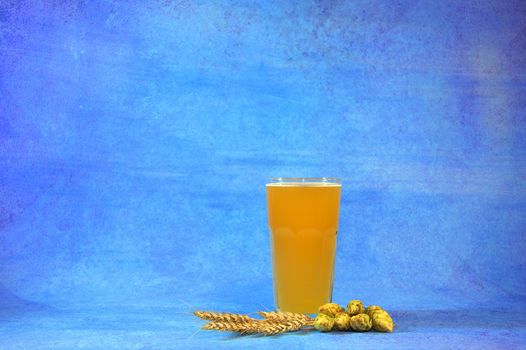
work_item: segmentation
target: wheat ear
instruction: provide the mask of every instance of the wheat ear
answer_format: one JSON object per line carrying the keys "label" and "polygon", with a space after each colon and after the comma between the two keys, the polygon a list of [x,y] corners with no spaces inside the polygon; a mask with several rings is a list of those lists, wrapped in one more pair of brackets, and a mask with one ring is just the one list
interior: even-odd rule
{"label": "wheat ear", "polygon": [[258,333],[266,335],[273,335],[286,332],[295,331],[299,329],[303,326],[304,323],[296,320],[286,321],[279,323],[267,320],[252,320],[254,321],[241,323],[212,321],[204,325],[202,328],[208,330],[213,330],[233,332],[244,334],[253,334]]}
{"label": "wheat ear", "polygon": [[267,320],[273,321],[278,323],[290,321],[296,321],[300,322],[304,325],[308,326],[313,324],[313,320],[310,316],[299,313],[289,312],[265,312],[261,311],[257,313]]}
{"label": "wheat ear", "polygon": [[227,313],[223,313],[204,311],[195,311],[193,314],[201,319],[216,322],[222,322],[243,323],[255,321],[256,320],[246,315],[240,314]]}
{"label": "wheat ear", "polygon": [[259,332],[268,335],[273,335],[288,332],[296,331],[300,329],[304,324],[303,322],[296,320],[283,321],[278,323],[271,321],[265,320],[260,322],[261,326]]}
{"label": "wheat ear", "polygon": [[230,322],[213,321],[204,325],[201,329],[210,330],[214,330],[232,332],[236,332],[242,334],[251,334],[259,332],[259,327],[257,324],[258,321],[238,323]]}

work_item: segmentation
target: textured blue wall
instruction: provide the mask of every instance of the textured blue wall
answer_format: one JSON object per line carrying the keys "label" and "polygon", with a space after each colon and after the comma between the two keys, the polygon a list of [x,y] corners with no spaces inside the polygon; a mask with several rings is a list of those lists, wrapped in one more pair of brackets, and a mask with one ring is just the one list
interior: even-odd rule
{"label": "textured blue wall", "polygon": [[92,304],[185,304],[206,306],[215,301],[229,302],[232,308],[272,308],[271,272],[264,185],[268,176],[341,176],[344,180],[335,282],[335,299],[340,302],[355,296],[392,308],[407,309],[526,304],[526,10],[524,1],[444,1],[254,2],[170,1],[110,2],[1,1],[0,10],[0,303],[9,304],[38,303],[58,307]]}

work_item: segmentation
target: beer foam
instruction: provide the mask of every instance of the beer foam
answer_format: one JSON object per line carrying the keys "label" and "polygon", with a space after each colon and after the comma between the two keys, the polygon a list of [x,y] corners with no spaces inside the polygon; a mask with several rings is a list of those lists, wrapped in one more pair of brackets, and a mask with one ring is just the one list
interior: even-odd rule
{"label": "beer foam", "polygon": [[270,183],[266,184],[266,186],[277,187],[304,187],[302,186],[309,187],[341,187],[341,183],[331,182],[273,182],[275,183]]}

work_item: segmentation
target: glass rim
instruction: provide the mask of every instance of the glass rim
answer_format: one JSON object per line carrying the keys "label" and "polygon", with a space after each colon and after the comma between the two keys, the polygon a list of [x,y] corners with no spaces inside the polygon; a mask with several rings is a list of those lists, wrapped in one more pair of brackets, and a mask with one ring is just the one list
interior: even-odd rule
{"label": "glass rim", "polygon": [[272,184],[273,183],[324,183],[337,184],[341,184],[341,178],[337,177],[270,177],[268,183]]}

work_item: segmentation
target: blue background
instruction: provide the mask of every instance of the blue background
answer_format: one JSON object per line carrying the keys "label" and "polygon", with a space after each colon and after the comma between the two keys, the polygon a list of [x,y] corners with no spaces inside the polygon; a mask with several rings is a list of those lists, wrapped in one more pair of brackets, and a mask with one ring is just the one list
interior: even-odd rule
{"label": "blue background", "polygon": [[[262,1],[0,1],[0,348],[5,349],[149,349],[231,347],[346,348],[517,348],[526,346],[526,4],[522,1]],[[343,184],[334,295],[336,303],[356,298],[391,309],[398,327],[394,334],[294,334],[273,338],[235,337],[198,330],[202,323],[190,316],[194,309],[245,312],[274,308],[264,185],[269,176],[340,176]]]}

